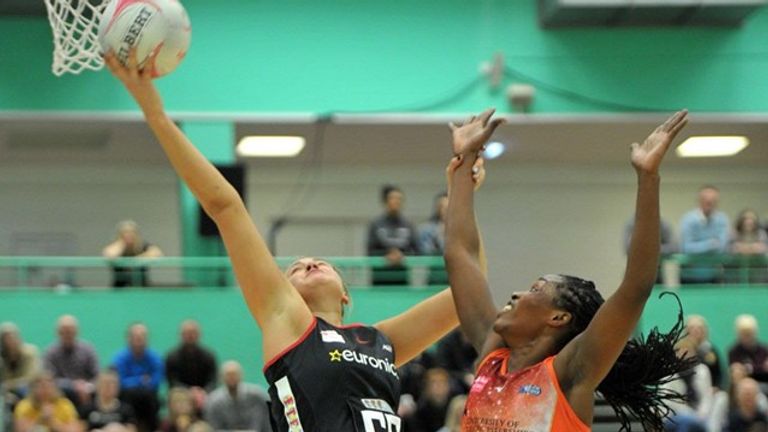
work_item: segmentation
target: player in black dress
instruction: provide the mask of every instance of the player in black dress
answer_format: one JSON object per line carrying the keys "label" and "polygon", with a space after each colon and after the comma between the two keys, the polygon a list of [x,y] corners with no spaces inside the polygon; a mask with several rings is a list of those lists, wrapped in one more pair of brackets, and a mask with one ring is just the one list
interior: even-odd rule
{"label": "player in black dress", "polygon": [[309,258],[296,261],[285,274],[278,267],[236,191],[192,144],[164,111],[162,100],[151,80],[152,61],[142,70],[138,70],[135,51],[129,57],[129,66],[124,68],[110,52],[105,57],[106,65],[126,87],[141,108],[147,122],[177,173],[189,187],[207,213],[216,223],[226,247],[245,300],[263,333],[263,353],[268,362],[264,371],[270,383],[273,420],[277,431],[322,431],[397,432],[402,430],[396,412],[399,395],[399,384],[396,368],[410,360],[459,325],[450,290],[444,290],[396,316],[369,327],[362,326],[342,327],[343,306],[350,300],[339,274],[325,261]]}

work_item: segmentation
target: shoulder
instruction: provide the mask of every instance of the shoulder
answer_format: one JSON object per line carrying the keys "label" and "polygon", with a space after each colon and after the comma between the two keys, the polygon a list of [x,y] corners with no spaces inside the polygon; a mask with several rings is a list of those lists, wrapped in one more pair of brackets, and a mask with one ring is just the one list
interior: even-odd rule
{"label": "shoulder", "polygon": [[113,362],[117,363],[120,362],[124,362],[129,360],[129,352],[127,348],[121,348],[119,351],[114,354],[113,358]]}
{"label": "shoulder", "polygon": [[60,343],[56,342],[50,345],[45,349],[44,353],[44,357],[46,358],[50,358],[60,354],[61,350],[61,346]]}
{"label": "shoulder", "polygon": [[152,361],[157,363],[162,362],[161,354],[153,349],[147,349],[146,354],[148,358]]}
{"label": "shoulder", "polygon": [[35,345],[27,343],[24,343],[22,347],[22,351],[23,355],[28,356],[32,356],[36,357],[39,353],[39,349]]}
{"label": "shoulder", "polygon": [[254,397],[265,401],[269,399],[268,393],[264,389],[257,385],[252,383],[243,383],[243,389],[245,393],[251,397]]}
{"label": "shoulder", "polygon": [[491,351],[479,360],[476,369],[478,373],[485,368],[492,366],[497,363],[502,362],[509,356],[510,349],[506,347],[498,348]]}
{"label": "shoulder", "polygon": [[31,402],[28,398],[24,398],[17,404],[14,410],[14,414],[17,416],[27,416],[31,414],[35,411],[34,407]]}

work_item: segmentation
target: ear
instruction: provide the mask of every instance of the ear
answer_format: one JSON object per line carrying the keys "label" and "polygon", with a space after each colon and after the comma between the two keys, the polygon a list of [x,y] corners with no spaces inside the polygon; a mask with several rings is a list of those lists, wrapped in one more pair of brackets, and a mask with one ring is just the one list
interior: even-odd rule
{"label": "ear", "polygon": [[570,312],[558,310],[554,310],[551,315],[548,321],[549,325],[556,328],[563,327],[567,325],[571,322],[572,318],[572,314]]}

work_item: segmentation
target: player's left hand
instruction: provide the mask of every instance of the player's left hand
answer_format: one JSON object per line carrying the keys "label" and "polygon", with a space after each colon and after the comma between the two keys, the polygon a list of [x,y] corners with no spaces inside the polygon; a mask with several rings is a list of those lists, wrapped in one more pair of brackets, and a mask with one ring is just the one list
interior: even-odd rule
{"label": "player's left hand", "polygon": [[644,173],[657,174],[661,163],[672,142],[683,127],[687,124],[688,118],[688,110],[681,110],[670,117],[661,125],[654,130],[645,140],[642,144],[634,143],[631,146],[631,160],[632,164],[638,173]]}

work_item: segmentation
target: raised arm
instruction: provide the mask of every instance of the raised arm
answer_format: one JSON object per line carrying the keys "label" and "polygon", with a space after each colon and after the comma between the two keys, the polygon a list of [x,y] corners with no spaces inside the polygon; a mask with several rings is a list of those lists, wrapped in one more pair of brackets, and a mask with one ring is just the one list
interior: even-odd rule
{"label": "raised arm", "polygon": [[626,344],[637,323],[654,284],[660,252],[659,167],[672,141],[687,122],[687,111],[680,111],[654,130],[642,144],[633,144],[631,148],[631,160],[637,174],[637,190],[634,231],[632,235],[624,278],[616,292],[602,305],[584,332],[567,344],[555,358],[555,368],[561,381],[577,387],[590,395],[608,373]]}
{"label": "raised arm", "polygon": [[454,151],[460,165],[455,169],[449,194],[449,201],[446,219],[446,241],[444,254],[449,280],[462,329],[479,354],[490,331],[497,312],[487,282],[487,278],[480,260],[480,238],[474,214],[474,190],[472,180],[472,170],[479,153],[496,128],[502,121],[498,119],[490,120],[494,110],[488,110],[477,117],[472,117],[463,125],[451,125],[453,131]]}
{"label": "raised arm", "polygon": [[[445,289],[398,315],[375,324],[376,328],[383,332],[390,340],[395,348],[395,364],[399,366],[408,362],[439,340],[458,325],[458,319],[451,290]],[[483,183],[485,176],[482,159],[478,159],[475,172],[472,177],[475,188],[479,188]],[[481,269],[486,272],[487,268],[484,250],[481,243],[479,250],[479,260]],[[453,171],[457,163],[453,161],[447,168],[448,182],[448,189],[450,190]]]}
{"label": "raised arm", "polygon": [[138,70],[134,51],[129,58],[129,67],[123,67],[111,53],[105,56],[106,64],[112,72],[125,86],[142,109],[146,120],[176,172],[189,187],[206,212],[217,224],[248,307],[264,333],[263,345],[265,358],[271,358],[298,338],[312,321],[311,313],[299,294],[282,273],[252,221],[244,204],[235,190],[218,171],[194,146],[164,111],[161,98],[151,81],[151,66],[142,71]]}

